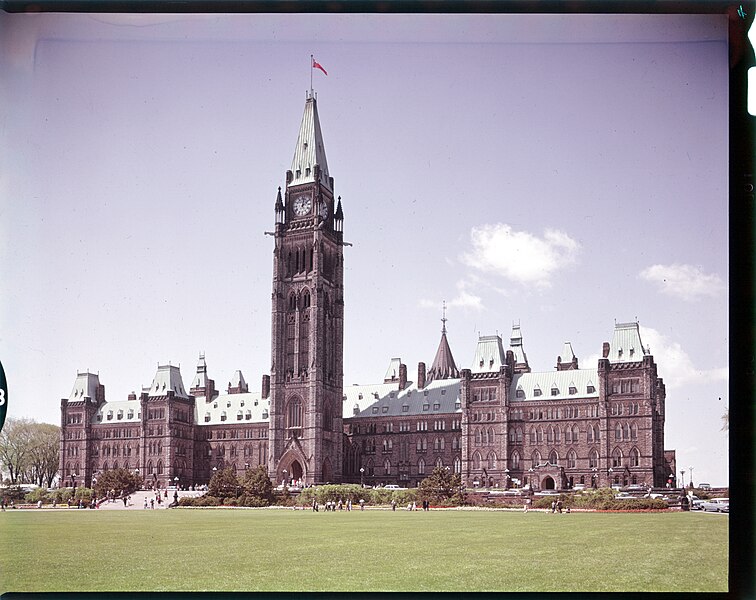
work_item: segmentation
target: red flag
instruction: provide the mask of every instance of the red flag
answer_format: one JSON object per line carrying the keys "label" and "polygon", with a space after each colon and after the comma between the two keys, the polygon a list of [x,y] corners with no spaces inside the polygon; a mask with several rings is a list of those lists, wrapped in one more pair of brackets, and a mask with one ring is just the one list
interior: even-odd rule
{"label": "red flag", "polygon": [[317,62],[313,59],[312,62],[312,68],[316,68],[321,70],[326,76],[328,75],[326,70]]}

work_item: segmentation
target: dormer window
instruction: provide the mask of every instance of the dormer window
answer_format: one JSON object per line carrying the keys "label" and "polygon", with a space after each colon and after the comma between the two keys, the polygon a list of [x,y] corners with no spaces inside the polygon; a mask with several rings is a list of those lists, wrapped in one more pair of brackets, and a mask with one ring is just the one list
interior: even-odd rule
{"label": "dormer window", "polygon": [[363,398],[363,394],[361,393],[359,393],[358,398],[360,400],[364,399]]}
{"label": "dormer window", "polygon": [[102,420],[102,415],[100,414],[98,414],[97,417],[96,416],[98,422],[101,422]]}
{"label": "dormer window", "polygon": [[264,419],[268,419],[269,415],[267,409],[265,409],[262,414],[262,418]]}
{"label": "dormer window", "polygon": [[430,407],[431,406],[427,403],[426,403],[424,404],[423,405],[423,411],[428,411]]}
{"label": "dormer window", "polygon": [[457,410],[461,409],[461,402],[458,398],[455,402],[455,410]]}
{"label": "dormer window", "polygon": [[240,406],[243,407],[245,405],[244,400],[241,400],[240,402]]}
{"label": "dormer window", "polygon": [[355,404],[353,408],[353,415],[358,415],[360,411],[359,406],[358,404]]}
{"label": "dormer window", "polygon": [[117,413],[117,419],[119,420],[123,419],[123,410],[119,410]]}
{"label": "dormer window", "polygon": [[240,409],[237,413],[237,420],[242,420],[243,418],[243,414],[241,410]]}
{"label": "dormer window", "polygon": [[134,413],[133,409],[131,410],[129,410],[127,416],[128,419],[132,419],[134,417]]}
{"label": "dormer window", "polygon": [[213,404],[213,408],[217,408],[218,406],[217,402],[214,402]]}
{"label": "dormer window", "polygon": [[440,409],[440,403],[434,403],[433,408],[434,411]]}
{"label": "dormer window", "polygon": [[441,391],[441,395],[445,395],[447,390],[446,389],[442,389]]}
{"label": "dormer window", "polygon": [[382,413],[386,413],[388,412],[388,408],[390,407],[386,406],[383,406],[382,409]]}
{"label": "dormer window", "polygon": [[249,410],[248,409],[245,413],[245,420],[251,420],[251,411]]}
{"label": "dormer window", "polygon": [[538,397],[542,395],[542,392],[540,388],[539,387],[535,387],[533,391],[533,395],[536,397]]}
{"label": "dormer window", "polygon": [[590,394],[595,393],[595,388],[594,386],[589,384],[587,387],[587,393]]}
{"label": "dormer window", "polygon": [[373,407],[372,408],[372,412],[373,414],[377,414],[379,410],[379,407],[375,406]]}
{"label": "dormer window", "polygon": [[574,386],[570,386],[569,389],[569,394],[572,395],[577,394],[577,388]]}
{"label": "dormer window", "polygon": [[559,389],[555,386],[553,386],[550,391],[551,392],[551,396],[555,396],[559,395]]}
{"label": "dormer window", "polygon": [[403,404],[402,407],[402,412],[408,412],[409,410],[409,405],[407,404]]}
{"label": "dormer window", "polygon": [[227,417],[227,415],[225,411],[222,411],[221,414],[220,420],[222,421],[226,421]]}
{"label": "dormer window", "polygon": [[113,411],[111,410],[112,411],[108,411],[107,416],[107,420],[112,420],[113,416]]}
{"label": "dormer window", "polygon": [[227,408],[231,406],[231,402],[229,399],[227,402]]}
{"label": "dormer window", "polygon": [[516,390],[516,398],[521,398],[519,399],[525,398],[525,394],[524,390],[520,387],[518,385],[518,387]]}
{"label": "dormer window", "polygon": [[209,412],[206,412],[204,417],[204,421],[206,422],[210,422],[211,418],[211,416]]}
{"label": "dormer window", "polygon": [[424,390],[424,396],[428,396],[429,395],[429,391],[428,390]]}

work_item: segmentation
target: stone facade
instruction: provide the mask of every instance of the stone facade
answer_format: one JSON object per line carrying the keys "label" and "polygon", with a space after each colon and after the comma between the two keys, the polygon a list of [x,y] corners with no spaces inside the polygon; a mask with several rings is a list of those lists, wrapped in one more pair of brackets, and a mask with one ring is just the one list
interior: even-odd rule
{"label": "stone facade", "polygon": [[78,373],[71,395],[61,401],[60,484],[91,484],[101,471],[121,467],[140,472],[149,486],[206,484],[215,470],[231,465],[239,472],[264,464],[273,480],[295,479],[310,484],[340,481],[415,486],[438,465],[460,473],[465,485],[504,488],[529,485],[534,489],[616,484],[664,485],[674,470],[674,451],[664,451],[665,388],[649,349],[642,345],[637,323],[618,324],[595,367],[580,370],[570,342],[566,342],[552,372],[531,372],[519,325],[514,325],[507,350],[499,336],[480,336],[472,364],[458,370],[448,341],[444,314],[441,340],[431,367],[418,364],[416,382],[408,380],[407,367],[398,358],[392,359],[382,383],[343,387],[343,224],[344,214],[327,165],[315,98],[308,95],[291,170],[286,172],[286,190],[278,193],[275,204],[271,372],[263,377],[260,392],[251,392],[241,372],[236,370],[223,394],[217,390],[201,354],[190,390],[186,391],[178,367],[159,364],[152,385],[122,401],[107,401],[98,374]]}

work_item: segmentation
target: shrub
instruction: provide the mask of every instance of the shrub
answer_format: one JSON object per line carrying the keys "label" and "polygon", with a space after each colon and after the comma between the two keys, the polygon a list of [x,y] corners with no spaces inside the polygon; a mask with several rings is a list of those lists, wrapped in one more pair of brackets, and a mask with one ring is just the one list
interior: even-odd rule
{"label": "shrub", "polygon": [[32,491],[26,494],[24,498],[24,502],[36,504],[40,500],[45,504],[52,503],[52,493],[48,492],[43,488],[37,488]]}
{"label": "shrub", "polygon": [[240,483],[232,467],[227,467],[216,472],[212,477],[208,486],[208,495],[220,498],[224,498],[237,497],[241,492],[241,488]]}
{"label": "shrub", "polygon": [[119,468],[105,471],[97,476],[94,488],[99,498],[105,497],[111,490],[115,490],[116,495],[128,494],[132,493],[141,487],[142,480],[140,476],[135,473],[123,468]]}

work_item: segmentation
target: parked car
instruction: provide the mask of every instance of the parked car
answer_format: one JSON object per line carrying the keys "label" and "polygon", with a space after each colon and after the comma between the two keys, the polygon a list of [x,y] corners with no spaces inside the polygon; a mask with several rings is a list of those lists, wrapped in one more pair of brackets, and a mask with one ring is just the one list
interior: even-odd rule
{"label": "parked car", "polygon": [[401,487],[395,484],[389,484],[384,486],[384,489],[389,490],[405,490],[408,488]]}
{"label": "parked car", "polygon": [[708,501],[703,502],[702,505],[704,511],[717,512],[729,512],[729,498],[715,498]]}
{"label": "parked car", "polygon": [[700,483],[698,486],[699,489],[704,490],[710,490],[711,488],[711,487],[710,483],[707,483],[703,482],[705,483]]}

